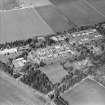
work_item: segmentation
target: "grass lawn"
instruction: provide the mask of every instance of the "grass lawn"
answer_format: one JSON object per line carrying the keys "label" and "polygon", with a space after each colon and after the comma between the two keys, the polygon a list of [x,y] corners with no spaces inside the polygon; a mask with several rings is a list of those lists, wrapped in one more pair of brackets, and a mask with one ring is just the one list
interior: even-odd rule
{"label": "grass lawn", "polygon": [[105,105],[105,97],[104,99],[105,95],[105,88],[104,88],[101,86],[96,82],[92,80],[88,79],[87,79],[81,83],[73,89],[72,90],[67,92],[68,93],[66,93],[61,96],[71,104],[68,105]]}
{"label": "grass lawn", "polygon": [[66,72],[60,64],[52,64],[54,65],[49,65],[39,69],[44,72],[44,74],[45,72],[48,77],[52,82],[52,83],[56,83],[60,82],[63,77],[68,74],[67,71]]}

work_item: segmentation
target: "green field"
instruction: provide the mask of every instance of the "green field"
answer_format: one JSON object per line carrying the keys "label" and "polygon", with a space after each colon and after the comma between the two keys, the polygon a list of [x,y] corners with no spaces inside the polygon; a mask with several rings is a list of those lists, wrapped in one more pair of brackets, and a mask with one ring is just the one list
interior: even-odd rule
{"label": "green field", "polygon": [[69,73],[68,72],[64,70],[62,66],[59,64],[55,64],[47,66],[46,66],[42,68],[40,68],[41,71],[45,73],[48,77],[51,82],[52,80],[52,84],[53,82],[54,84],[60,82],[64,76],[65,76]]}
{"label": "green field", "polygon": [[39,96],[38,94],[34,94],[36,93],[30,90],[32,89],[30,89],[26,86],[11,78],[7,76],[7,75],[0,71],[0,105],[44,105],[46,101],[45,100],[42,96]]}
{"label": "green field", "polygon": [[105,105],[105,97],[104,99],[105,95],[105,88],[101,86],[96,82],[92,80],[88,79],[87,79],[81,83],[70,91],[66,92],[68,93],[63,94],[63,96],[61,96],[71,104],[68,105]]}

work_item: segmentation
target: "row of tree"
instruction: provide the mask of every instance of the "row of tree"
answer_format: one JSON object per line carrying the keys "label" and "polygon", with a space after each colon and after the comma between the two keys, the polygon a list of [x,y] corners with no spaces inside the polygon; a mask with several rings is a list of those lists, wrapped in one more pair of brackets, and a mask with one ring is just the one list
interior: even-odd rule
{"label": "row of tree", "polygon": [[2,49],[11,48],[24,46],[31,43],[32,41],[32,39],[30,38],[26,40],[18,40],[11,42],[6,42],[2,44],[0,44],[0,49]]}

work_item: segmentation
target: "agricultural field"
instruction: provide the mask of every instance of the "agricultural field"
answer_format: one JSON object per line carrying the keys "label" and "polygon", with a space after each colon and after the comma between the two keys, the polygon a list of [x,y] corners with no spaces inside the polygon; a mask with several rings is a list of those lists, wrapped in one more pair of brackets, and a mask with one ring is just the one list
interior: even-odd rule
{"label": "agricultural field", "polygon": [[0,10],[9,10],[10,9],[19,8],[19,4],[18,0],[0,0]]}
{"label": "agricultural field", "polygon": [[46,24],[48,23],[44,23],[46,22],[42,19],[34,8],[26,8],[28,9],[23,9],[11,11],[5,12],[0,12],[0,42],[2,42],[11,41],[24,39],[38,35],[44,35],[54,33],[52,29]]}
{"label": "agricultural field", "polygon": [[3,94],[1,95],[0,96],[0,105],[44,105],[46,101],[45,100],[43,97],[37,94],[35,94],[35,92],[30,89],[26,86],[23,85],[25,84],[20,83],[12,78],[8,76],[2,72],[0,70],[0,94]]}
{"label": "agricultural field", "polygon": [[94,9],[95,8],[91,6],[90,3],[84,0],[62,0],[62,2],[58,0],[51,0],[59,9],[61,12],[73,22],[74,22],[74,24],[78,25],[78,26],[90,24],[90,25],[93,24],[103,21],[104,21],[105,17],[98,12],[96,11],[98,10]]}
{"label": "agricultural field", "polygon": [[82,81],[79,85],[75,87],[70,91],[67,91],[69,92],[63,94],[62,97],[69,102],[69,105],[105,105],[105,101],[104,96],[105,98],[105,88],[101,86],[96,82],[92,80],[89,79],[85,79],[87,80]]}
{"label": "agricultural field", "polygon": [[53,5],[46,5],[48,6],[36,7],[36,9],[40,15],[52,29],[56,32],[64,32],[62,31],[67,30],[73,27],[75,25],[69,20],[67,20],[69,19],[65,17],[64,14],[63,14]]}
{"label": "agricultural field", "polygon": [[101,14],[105,16],[105,0],[87,0],[93,7],[94,5],[94,9],[95,7],[97,11],[101,12]]}
{"label": "agricultural field", "polygon": [[54,84],[60,82],[64,76],[65,76],[69,73],[68,72],[64,70],[62,66],[59,64],[52,64],[54,65],[49,65],[39,69],[46,74],[51,82]]}

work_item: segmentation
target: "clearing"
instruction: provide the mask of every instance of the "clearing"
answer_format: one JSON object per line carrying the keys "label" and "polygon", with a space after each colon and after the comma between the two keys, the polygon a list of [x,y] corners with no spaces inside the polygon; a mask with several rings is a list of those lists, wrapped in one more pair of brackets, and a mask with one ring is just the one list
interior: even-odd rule
{"label": "clearing", "polygon": [[54,84],[60,82],[64,76],[66,76],[68,73],[69,72],[65,71],[61,65],[57,63],[58,64],[54,64],[50,65],[40,68],[40,70],[46,74],[51,82]]}

